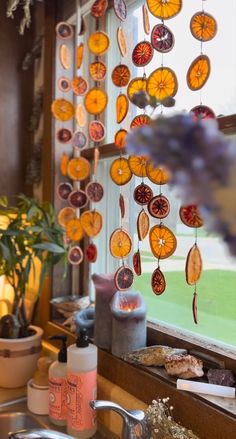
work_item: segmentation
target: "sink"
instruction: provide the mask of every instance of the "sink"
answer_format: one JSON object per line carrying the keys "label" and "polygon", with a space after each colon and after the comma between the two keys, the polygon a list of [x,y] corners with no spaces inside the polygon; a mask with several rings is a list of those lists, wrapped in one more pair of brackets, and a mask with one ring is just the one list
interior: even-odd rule
{"label": "sink", "polygon": [[[27,409],[26,398],[22,401],[13,401],[10,403],[0,405],[0,423],[1,439],[8,439],[8,433],[24,429],[46,428],[66,433],[66,428],[56,426],[50,422],[48,416],[43,416],[31,414]],[[101,425],[98,425],[98,429],[97,433],[93,437],[93,439],[119,439],[115,435],[110,432]]]}

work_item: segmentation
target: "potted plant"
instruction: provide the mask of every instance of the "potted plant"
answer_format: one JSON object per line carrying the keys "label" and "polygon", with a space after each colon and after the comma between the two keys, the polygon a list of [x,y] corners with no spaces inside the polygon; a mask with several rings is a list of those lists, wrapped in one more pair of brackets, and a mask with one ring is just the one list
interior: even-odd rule
{"label": "potted plant", "polygon": [[[63,230],[56,222],[54,210],[50,203],[45,203],[41,206],[34,200],[22,194],[18,196],[17,205],[13,207],[8,207],[8,201],[6,197],[0,197],[0,216],[4,216],[6,220],[6,229],[0,229],[0,275],[4,275],[14,291],[14,297],[11,314],[3,316],[0,321],[0,369],[5,372],[0,377],[0,386],[7,387],[17,387],[25,384],[32,374],[39,355],[42,333],[41,329],[31,325],[27,317],[25,305],[25,296],[30,273],[34,272],[34,276],[39,276],[39,294],[42,288],[43,282],[53,265],[61,261],[64,263],[66,274],[67,258],[67,249],[64,241]],[[41,263],[41,272],[36,274],[35,263],[37,258]],[[22,369],[22,379],[17,377],[19,369]],[[5,376],[7,372],[9,377]]]}

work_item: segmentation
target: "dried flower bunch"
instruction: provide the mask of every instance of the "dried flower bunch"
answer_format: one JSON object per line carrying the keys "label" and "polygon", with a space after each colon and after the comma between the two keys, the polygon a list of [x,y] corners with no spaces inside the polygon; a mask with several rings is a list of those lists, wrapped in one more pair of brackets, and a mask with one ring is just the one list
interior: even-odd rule
{"label": "dried flower bunch", "polygon": [[169,406],[169,397],[163,399],[153,400],[151,405],[148,408],[146,414],[146,420],[149,426],[150,430],[150,439],[199,439],[192,431],[180,425],[175,422],[172,416],[173,406]]}
{"label": "dried flower bunch", "polygon": [[18,9],[16,8],[20,5],[22,7],[24,15],[20,23],[19,31],[20,35],[24,35],[25,28],[29,28],[31,21],[30,6],[32,5],[33,1],[34,0],[8,0],[7,5],[7,12],[6,14],[8,18],[14,18],[14,17],[13,13]]}

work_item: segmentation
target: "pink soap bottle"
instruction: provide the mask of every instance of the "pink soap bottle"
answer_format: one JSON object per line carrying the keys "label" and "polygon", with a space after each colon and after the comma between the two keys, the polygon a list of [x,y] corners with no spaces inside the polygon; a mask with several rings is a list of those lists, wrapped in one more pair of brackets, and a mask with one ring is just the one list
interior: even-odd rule
{"label": "pink soap bottle", "polygon": [[96,399],[97,393],[97,347],[89,343],[86,329],[80,329],[80,335],[75,344],[68,347],[67,380],[68,388],[67,411],[67,430],[68,434],[76,438],[83,439],[91,438],[96,432],[97,427],[96,422],[96,415],[94,410],[92,410],[89,404],[90,401]]}
{"label": "pink soap bottle", "polygon": [[49,417],[51,422],[56,425],[61,426],[65,426],[67,423],[67,348],[66,343],[67,339],[66,335],[59,335],[50,337],[50,339],[59,340],[62,342],[62,346],[59,352],[58,357],[58,361],[53,362],[49,369]]}

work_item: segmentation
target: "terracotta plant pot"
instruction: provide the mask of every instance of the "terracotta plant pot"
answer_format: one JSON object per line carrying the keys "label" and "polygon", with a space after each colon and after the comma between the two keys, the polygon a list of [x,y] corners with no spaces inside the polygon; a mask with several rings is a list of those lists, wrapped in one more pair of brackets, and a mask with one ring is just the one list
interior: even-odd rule
{"label": "terracotta plant pot", "polygon": [[19,339],[8,339],[0,338],[0,387],[7,388],[14,388],[26,385],[27,381],[33,376],[41,350],[41,342],[43,331],[41,328],[34,326],[29,327],[36,332],[31,336]]}

